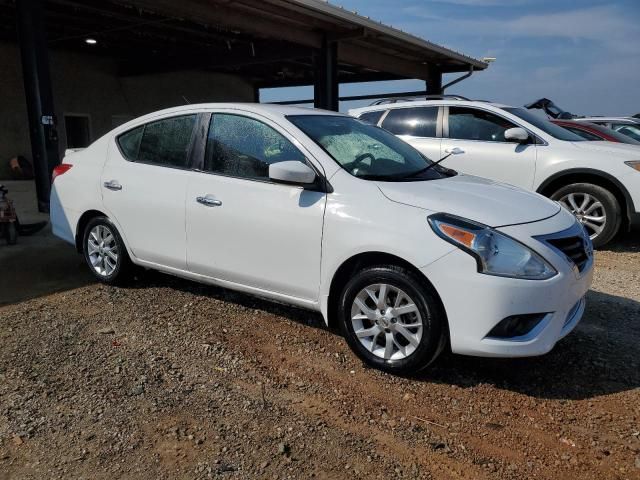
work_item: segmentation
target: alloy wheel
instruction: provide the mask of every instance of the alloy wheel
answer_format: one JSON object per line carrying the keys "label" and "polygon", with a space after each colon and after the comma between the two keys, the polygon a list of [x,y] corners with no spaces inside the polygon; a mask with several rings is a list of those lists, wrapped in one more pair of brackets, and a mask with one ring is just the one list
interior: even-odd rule
{"label": "alloy wheel", "polygon": [[606,225],[607,219],[606,213],[603,204],[592,194],[575,192],[566,195],[558,200],[563,206],[574,214],[579,221],[586,229],[589,235],[592,240],[602,233]]}
{"label": "alloy wheel", "polygon": [[383,283],[369,285],[361,290],[354,299],[351,310],[351,320],[354,333],[362,345],[372,354],[386,360],[400,360],[408,357],[415,352],[422,339],[423,331],[423,324],[422,317],[416,304],[404,291],[392,285]]}
{"label": "alloy wheel", "polygon": [[87,239],[87,254],[90,262],[95,272],[104,277],[110,276],[117,268],[119,255],[117,242],[113,233],[106,225],[97,225],[91,229]]}

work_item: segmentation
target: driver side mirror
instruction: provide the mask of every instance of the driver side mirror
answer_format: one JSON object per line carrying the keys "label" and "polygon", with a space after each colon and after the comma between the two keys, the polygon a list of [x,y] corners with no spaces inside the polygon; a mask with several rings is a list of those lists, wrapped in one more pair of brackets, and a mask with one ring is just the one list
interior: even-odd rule
{"label": "driver side mirror", "polygon": [[316,180],[316,174],[314,170],[307,165],[299,161],[281,161],[283,162],[274,163],[269,165],[269,178],[275,182],[296,185],[308,186],[314,184]]}
{"label": "driver side mirror", "polygon": [[530,137],[529,133],[525,129],[518,127],[514,128],[507,129],[504,133],[504,137],[507,141],[521,143],[521,144],[529,142]]}

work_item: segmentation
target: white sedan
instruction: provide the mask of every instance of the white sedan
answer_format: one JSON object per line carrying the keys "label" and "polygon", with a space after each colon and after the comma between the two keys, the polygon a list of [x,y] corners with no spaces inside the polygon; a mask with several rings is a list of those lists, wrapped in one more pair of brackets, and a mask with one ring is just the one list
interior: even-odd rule
{"label": "white sedan", "polygon": [[574,328],[585,311],[585,295],[592,281],[593,255],[590,239],[576,219],[557,203],[521,189],[462,174],[435,164],[392,134],[351,117],[330,112],[279,106],[236,104],[188,105],[154,113],[120,126],[84,150],[68,154],[54,173],[51,201],[52,231],[82,252],[92,273],[104,283],[125,282],[134,265],[242,291],[321,312],[328,324],[339,326],[352,349],[368,364],[393,373],[410,373],[429,365],[447,345],[456,353],[483,356],[510,357],[543,355]]}

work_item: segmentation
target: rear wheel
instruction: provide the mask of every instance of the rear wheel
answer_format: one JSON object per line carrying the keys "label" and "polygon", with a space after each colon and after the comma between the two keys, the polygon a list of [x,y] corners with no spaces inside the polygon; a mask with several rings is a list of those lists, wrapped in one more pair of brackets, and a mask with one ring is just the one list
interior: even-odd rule
{"label": "rear wheel", "polygon": [[124,244],[115,226],[107,217],[97,217],[90,220],[86,225],[83,240],[83,251],[85,259],[93,275],[102,282],[110,284],[120,284],[127,280],[132,269],[132,264]]}
{"label": "rear wheel", "polygon": [[354,352],[367,364],[388,372],[398,374],[411,374],[424,368],[434,361],[443,349],[445,342],[444,314],[435,295],[422,279],[409,270],[396,266],[389,265],[366,268],[356,273],[343,289],[339,308],[340,325],[347,341]]}
{"label": "rear wheel", "polygon": [[575,183],[561,188],[554,193],[551,198],[558,201],[568,210],[573,213],[586,229],[595,247],[601,247],[610,241],[619,231],[622,218],[620,205],[615,196],[608,190],[598,185],[586,183]]}

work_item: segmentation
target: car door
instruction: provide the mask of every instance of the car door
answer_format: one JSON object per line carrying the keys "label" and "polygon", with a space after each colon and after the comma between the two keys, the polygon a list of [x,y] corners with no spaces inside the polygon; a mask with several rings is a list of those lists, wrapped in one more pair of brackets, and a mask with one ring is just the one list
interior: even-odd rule
{"label": "car door", "polygon": [[404,140],[432,160],[437,161],[441,155],[441,131],[439,119],[440,111],[440,107],[436,106],[418,106],[416,107],[409,107],[395,108],[390,110],[383,120],[381,126],[385,129],[398,136]]}
{"label": "car door", "polygon": [[111,145],[108,159],[103,170],[101,180],[104,207],[115,222],[133,254],[142,261],[182,270],[186,270],[186,243],[184,203],[189,174],[193,132],[197,121],[197,114],[188,114],[164,118],[141,125],[119,135]]}
{"label": "car door", "polygon": [[445,108],[443,130],[442,155],[452,154],[444,161],[443,165],[461,172],[496,180],[529,189],[533,188],[536,160],[536,143],[521,144],[507,141],[504,137],[504,131],[518,126],[506,118],[483,109],[463,106],[450,106]]}
{"label": "car door", "polygon": [[276,162],[294,160],[309,164],[308,155],[295,145],[293,137],[269,120],[251,115],[220,111],[212,114],[201,169],[192,173],[187,190],[186,212],[187,218],[187,258],[189,270],[195,273],[249,287],[314,302],[318,300],[322,233],[326,196],[325,192],[269,181],[268,166]]}

